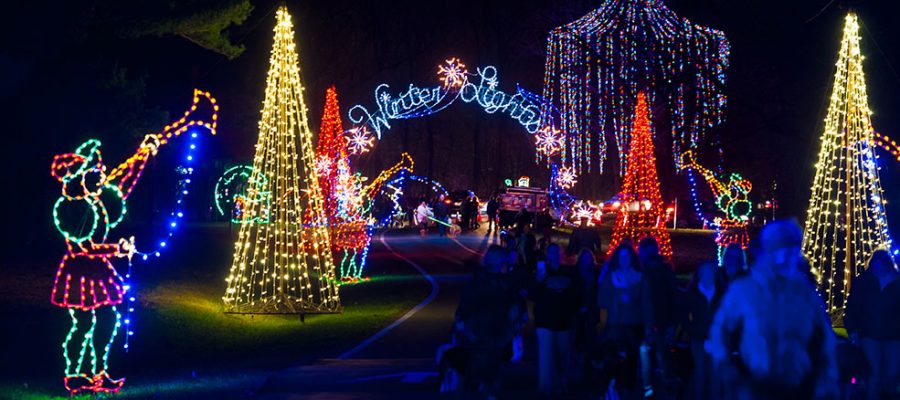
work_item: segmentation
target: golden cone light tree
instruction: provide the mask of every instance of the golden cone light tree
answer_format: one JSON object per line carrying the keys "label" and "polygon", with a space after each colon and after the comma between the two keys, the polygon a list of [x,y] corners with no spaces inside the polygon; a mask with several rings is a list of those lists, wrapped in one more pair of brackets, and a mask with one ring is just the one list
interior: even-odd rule
{"label": "golden cone light tree", "polygon": [[820,292],[825,299],[829,313],[835,318],[839,318],[845,306],[852,278],[862,271],[872,253],[879,248],[891,249],[892,245],[885,214],[883,193],[879,179],[873,129],[871,125],[860,46],[859,25],[855,14],[851,13],[846,16],[843,37],[837,63],[834,84],[825,123],[806,221],[802,249],[817,274]]}
{"label": "golden cone light tree", "polygon": [[249,179],[248,200],[243,214],[224,300],[226,312],[249,313],[316,313],[339,312],[341,308],[330,243],[323,197],[315,172],[315,149],[308,124],[291,17],[283,5],[277,10],[274,42],[261,117],[252,174]]}
{"label": "golden cone light tree", "polygon": [[672,251],[670,236],[664,226],[666,216],[659,188],[659,182],[654,151],[652,128],[645,96],[642,92],[637,97],[630,147],[627,160],[627,168],[619,198],[622,204],[617,216],[609,249],[609,254],[628,237],[636,246],[639,240],[647,236],[654,236],[659,243],[660,253],[667,258],[671,257]]}

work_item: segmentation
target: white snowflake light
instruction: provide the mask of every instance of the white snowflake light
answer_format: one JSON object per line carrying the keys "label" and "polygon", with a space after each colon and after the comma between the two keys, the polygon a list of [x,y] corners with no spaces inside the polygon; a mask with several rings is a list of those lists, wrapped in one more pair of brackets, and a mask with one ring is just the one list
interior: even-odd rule
{"label": "white snowflake light", "polygon": [[331,167],[332,161],[326,156],[319,156],[316,161],[315,166],[316,173],[320,176],[328,175],[331,171]]}
{"label": "white snowflake light", "polygon": [[535,144],[537,151],[546,156],[550,156],[561,150],[563,145],[563,139],[558,130],[548,126],[540,130],[535,136]]}
{"label": "white snowflake light", "polygon": [[369,148],[374,145],[374,139],[365,127],[355,128],[350,130],[350,134],[348,136],[348,148],[352,154],[362,154],[369,151]]}
{"label": "white snowflake light", "polygon": [[572,220],[579,221],[583,219],[587,219],[590,225],[597,210],[597,207],[589,202],[581,200],[574,202],[570,210],[570,213]]}
{"label": "white snowflake light", "polygon": [[577,176],[571,168],[567,167],[564,167],[559,169],[556,179],[557,185],[564,189],[571,189],[577,182]]}

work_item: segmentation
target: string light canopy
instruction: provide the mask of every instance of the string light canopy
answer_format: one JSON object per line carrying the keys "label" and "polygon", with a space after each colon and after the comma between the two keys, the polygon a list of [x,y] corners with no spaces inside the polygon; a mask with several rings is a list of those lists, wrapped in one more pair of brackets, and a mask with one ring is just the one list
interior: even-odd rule
{"label": "string light canopy", "polygon": [[642,237],[653,236],[659,242],[660,254],[668,258],[672,256],[671,238],[665,227],[666,214],[660,192],[653,141],[653,135],[647,102],[643,93],[638,93],[632,132],[632,141],[628,155],[628,168],[625,175],[622,188],[618,196],[622,204],[616,218],[608,255],[627,237],[637,244]]}
{"label": "string light canopy", "polygon": [[[683,151],[695,148],[707,130],[724,121],[726,99],[724,88],[730,50],[729,42],[721,31],[698,25],[677,15],[658,0],[606,0],[599,8],[576,20],[551,31],[547,44],[544,81],[542,126],[557,126],[566,138],[566,144],[561,153],[562,163],[574,168],[576,172],[591,171],[595,162],[601,174],[607,157],[607,137],[613,137],[618,154],[620,175],[627,170],[625,157],[632,129],[630,124],[639,92],[644,92],[652,104],[665,103],[672,119],[673,150],[677,164]],[[555,107],[559,113],[545,112]]]}
{"label": "string light canopy", "polygon": [[874,138],[867,97],[857,16],[851,12],[846,17],[829,106],[821,139],[821,145],[806,218],[803,245],[803,251],[817,273],[819,288],[833,319],[839,319],[847,300],[852,278],[862,271],[866,262],[874,251],[881,248],[892,249],[893,245],[889,231],[884,206],[886,202],[880,182]]}
{"label": "string light canopy", "polygon": [[259,125],[259,136],[247,193],[251,199],[262,193],[270,193],[269,202],[251,202],[242,212],[243,221],[258,219],[265,216],[269,223],[241,223],[223,301],[225,311],[236,313],[330,313],[342,311],[329,239],[324,200],[315,172],[315,151],[307,116],[291,17],[286,7],[282,6],[277,9],[274,42],[271,54],[266,90]]}

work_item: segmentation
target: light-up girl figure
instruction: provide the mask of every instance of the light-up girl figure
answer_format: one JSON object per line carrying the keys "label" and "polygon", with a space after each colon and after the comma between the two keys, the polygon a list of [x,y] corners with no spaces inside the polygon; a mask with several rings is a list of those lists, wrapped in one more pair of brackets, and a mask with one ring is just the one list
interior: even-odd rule
{"label": "light-up girl figure", "polygon": [[[204,127],[215,133],[218,107],[209,93],[195,90],[193,104],[181,119],[165,127],[162,133],[146,135],[136,152],[125,161],[109,172],[103,162],[100,150],[101,142],[95,139],[88,140],[73,152],[54,156],[50,173],[62,184],[61,195],[53,206],[54,223],[66,241],[67,251],[60,262],[53,286],[51,300],[53,304],[67,309],[72,325],[62,345],[65,362],[65,387],[72,394],[83,392],[115,392],[123,386],[125,379],[113,379],[107,371],[111,346],[123,321],[117,307],[127,295],[128,288],[109,260],[114,257],[131,257],[136,252],[133,238],[121,239],[115,244],[107,242],[109,232],[122,221],[127,211],[126,201],[150,158],[156,154],[159,147],[192,127]],[[209,100],[213,111],[211,123],[187,119],[194,113],[201,98]]]}
{"label": "light-up girl figure", "polygon": [[133,250],[133,241],[123,239],[117,244],[106,243],[109,232],[121,222],[126,211],[125,201],[136,183],[148,159],[156,153],[159,143],[158,135],[147,135],[136,154],[108,173],[101,157],[100,141],[92,139],[79,146],[74,153],[61,154],[54,158],[51,169],[52,175],[62,183],[62,194],[54,205],[53,212],[55,225],[66,240],[67,252],[63,257],[56,275],[51,298],[53,304],[67,309],[72,321],[72,326],[63,344],[63,353],[66,361],[65,386],[73,394],[81,391],[112,392],[122,387],[125,379],[112,379],[107,372],[109,351],[121,323],[121,317],[117,309],[127,291],[123,281],[110,262],[110,258],[130,256]]}

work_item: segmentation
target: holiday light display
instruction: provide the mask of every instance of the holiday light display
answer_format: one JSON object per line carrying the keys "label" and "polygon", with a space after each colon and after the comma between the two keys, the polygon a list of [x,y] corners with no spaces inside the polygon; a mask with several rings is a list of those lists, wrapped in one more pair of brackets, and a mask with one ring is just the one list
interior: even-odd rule
{"label": "holiday light display", "polygon": [[628,167],[621,190],[618,196],[622,204],[617,216],[609,248],[609,254],[626,238],[630,238],[635,243],[645,236],[653,236],[658,240],[661,255],[671,257],[672,251],[669,233],[664,227],[666,216],[659,188],[659,183],[654,152],[652,127],[645,94],[638,93],[631,138],[630,149],[628,155]]}
{"label": "holiday light display", "polygon": [[878,132],[874,132],[874,144],[888,152],[895,157],[898,162],[900,162],[900,145],[894,140]]}
{"label": "holiday light display", "polygon": [[445,65],[438,65],[438,73],[441,78],[440,79],[443,84],[444,88],[450,89],[453,88],[459,88],[466,83],[467,78],[466,77],[467,72],[466,67],[458,58],[452,58],[445,61]]}
{"label": "holiday light display", "polygon": [[601,212],[601,208],[589,201],[581,200],[573,202],[568,214],[571,220],[576,224],[580,223],[580,221],[585,220],[587,226],[595,226],[594,220],[600,220],[599,215]]}
{"label": "holiday light display", "polygon": [[526,176],[522,176],[517,179],[516,184],[517,187],[529,187],[530,185],[530,177]]}
{"label": "holiday light display", "polygon": [[564,141],[558,130],[548,126],[542,129],[537,133],[535,135],[535,146],[538,153],[545,156],[551,156],[561,151],[564,146]]}
{"label": "holiday light display", "polygon": [[[214,203],[219,214],[223,216],[229,215],[232,223],[268,223],[269,214],[268,210],[270,205],[269,192],[256,193],[252,199],[247,192],[250,177],[253,176],[253,167],[249,165],[237,165],[226,170],[217,181],[214,190]],[[258,216],[251,218],[243,218],[244,209],[253,204],[260,204],[262,209]],[[268,186],[265,176],[260,175],[256,178],[262,180],[261,186]]]}
{"label": "holiday light display", "polygon": [[397,176],[384,184],[385,191],[382,193],[387,195],[392,202],[393,206],[392,210],[379,223],[380,226],[388,226],[389,222],[398,216],[406,215],[400,202],[400,196],[404,195],[403,188],[408,182],[416,182],[421,183],[429,187],[430,191],[438,195],[448,195],[448,191],[438,182],[422,176],[412,174],[412,169],[404,169],[398,171]]}
{"label": "holiday light display", "polygon": [[[723,121],[726,102],[724,87],[730,47],[722,32],[695,24],[675,14],[659,0],[606,0],[599,8],[576,20],[551,31],[547,43],[543,97],[546,101],[540,126],[555,126],[561,130],[566,144],[561,153],[562,163],[580,173],[593,167],[592,154],[597,153],[596,165],[602,173],[607,155],[607,135],[614,138],[620,162],[619,173],[627,172],[626,155],[633,115],[639,92],[644,92],[651,103],[666,102],[672,121],[673,149],[677,163],[682,152],[696,147],[707,130]],[[551,106],[559,109],[558,115],[546,112]]]}
{"label": "holiday light display", "polygon": [[571,168],[564,167],[559,169],[559,171],[555,178],[558,186],[564,189],[569,189],[573,187],[577,181],[577,175],[573,172]]}
{"label": "holiday light display", "polygon": [[[347,150],[348,143],[343,134],[343,127],[339,112],[338,98],[336,88],[332,86],[326,90],[325,107],[318,135],[318,142],[316,150],[316,165],[315,170],[324,198],[325,213],[329,221],[336,217],[338,205],[337,198],[340,193],[338,189],[339,179],[347,181],[346,175],[349,174],[349,164]],[[343,173],[344,177],[339,176]]]}
{"label": "holiday light display", "polygon": [[[414,162],[408,153],[402,153],[400,161],[391,167],[383,171],[367,185],[363,186],[364,179],[358,174],[350,175],[349,183],[345,183],[340,179],[337,188],[341,193],[337,197],[339,205],[335,218],[329,222],[333,249],[343,254],[339,263],[339,268],[341,280],[346,283],[358,282],[362,277],[374,227],[374,222],[371,216],[374,199],[381,191],[387,181],[402,172],[412,172],[414,168]],[[344,202],[353,204],[353,207],[341,206]]]}
{"label": "holiday light display", "polygon": [[[464,65],[455,57],[438,67],[438,76],[443,85],[427,88],[422,88],[412,85],[404,92],[394,97],[388,93],[389,87],[386,83],[377,86],[374,92],[377,110],[371,111],[360,104],[348,109],[348,117],[352,123],[362,127],[370,127],[379,140],[384,131],[391,128],[391,120],[416,118],[434,114],[443,110],[458,100],[468,103],[477,103],[488,113],[505,113],[517,121],[530,133],[538,132],[541,120],[541,101],[539,97],[519,87],[514,95],[498,90],[499,81],[496,67],[490,66],[479,68],[473,73],[467,71]],[[479,78],[478,84],[471,81],[470,76]]]}
{"label": "holiday light display", "polygon": [[575,200],[567,191],[567,190],[559,185],[559,179],[560,169],[557,163],[551,163],[550,167],[551,171],[550,186],[548,191],[550,204],[556,214],[562,220],[565,215],[569,212]]}
{"label": "holiday light display", "polygon": [[365,127],[351,129],[347,139],[350,152],[355,155],[360,155],[368,151],[374,144],[374,139]]}
{"label": "holiday light display", "polygon": [[[155,155],[161,146],[191,129],[205,128],[215,135],[218,107],[214,98],[207,92],[195,90],[192,106],[181,119],[165,127],[161,133],[146,135],[135,154],[108,172],[100,153],[101,141],[94,139],[86,141],[73,152],[54,156],[50,174],[62,184],[61,195],[53,205],[54,224],[65,240],[67,251],[60,262],[52,289],[51,303],[68,310],[72,325],[62,345],[65,362],[65,387],[73,395],[80,392],[108,393],[117,391],[124,385],[124,379],[112,379],[109,374],[109,356],[113,342],[123,323],[118,307],[128,295],[128,314],[133,310],[134,295],[130,294],[131,260],[136,253],[146,259],[149,254],[157,255],[166,244],[165,240],[159,242],[159,248],[149,252],[141,252],[136,249],[134,236],[120,238],[116,244],[106,242],[110,232],[122,222],[127,211],[127,200],[150,158]],[[180,195],[186,195],[189,178],[179,179],[179,196],[165,238],[171,238],[178,219],[183,218]],[[208,100],[213,111],[209,123],[195,117],[201,99]],[[114,257],[128,258],[129,272],[124,280],[109,260]],[[192,139],[185,161],[189,164],[193,159],[192,151],[197,148]],[[126,338],[132,334],[129,317],[123,322],[128,326]],[[112,324],[101,324],[98,332],[98,316]],[[182,167],[185,175],[193,171],[191,167]],[[90,356],[90,368],[86,366],[85,359]],[[80,323],[89,316],[90,324]],[[191,139],[198,135],[193,131]]]}
{"label": "holiday light display", "polygon": [[820,291],[826,301],[828,311],[836,318],[842,314],[852,278],[862,271],[867,260],[876,249],[893,247],[884,207],[885,201],[879,178],[873,131],[871,124],[860,46],[859,25],[855,14],[849,13],[846,18],[830,102],[821,139],[821,144],[804,231],[803,251],[817,273]]}
{"label": "holiday light display", "polygon": [[699,164],[694,158],[692,151],[684,153],[682,168],[698,172],[706,180],[715,199],[715,203],[723,216],[714,218],[713,223],[716,230],[716,238],[718,259],[721,265],[725,248],[731,244],[736,243],[747,249],[749,242],[749,236],[747,230],[752,205],[748,198],[752,186],[750,182],[737,173],[730,174],[726,183],[718,178],[715,173]]}
{"label": "holiday light display", "polygon": [[276,13],[275,34],[259,128],[259,136],[247,193],[252,199],[262,193],[270,193],[271,200],[268,206],[260,202],[252,202],[244,208],[242,219],[246,221],[266,215],[268,223],[242,223],[236,240],[232,264],[223,301],[226,312],[247,313],[318,313],[339,312],[341,308],[335,268],[332,258],[323,194],[315,174],[315,154],[305,105],[291,17],[285,6],[280,6]]}

